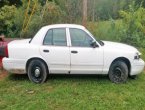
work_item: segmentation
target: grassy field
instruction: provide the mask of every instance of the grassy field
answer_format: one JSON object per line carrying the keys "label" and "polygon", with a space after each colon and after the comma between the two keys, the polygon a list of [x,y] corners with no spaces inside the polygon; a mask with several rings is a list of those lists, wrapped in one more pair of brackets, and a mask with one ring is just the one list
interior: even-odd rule
{"label": "grassy field", "polygon": [[145,108],[145,75],[143,72],[136,80],[131,80],[130,78],[126,84],[119,84],[121,85],[114,84],[109,81],[107,76],[65,76],[67,75],[61,76],[57,75],[51,76],[49,77],[47,82],[45,84],[41,85],[37,85],[30,82],[26,76],[9,75],[8,77],[0,81],[0,110],[139,110],[144,110]]}
{"label": "grassy field", "polygon": [[[129,79],[127,83],[118,85],[110,82],[107,76],[100,76],[96,75],[90,76],[81,76],[59,75],[53,75],[49,77],[47,82],[45,84],[39,85],[31,83],[28,79],[27,75],[9,75],[6,77],[2,79],[0,79],[0,110],[139,110],[145,110],[145,73],[141,73],[136,80]],[[145,58],[145,54],[143,54],[143,58]],[[143,53],[145,50],[141,49]]]}

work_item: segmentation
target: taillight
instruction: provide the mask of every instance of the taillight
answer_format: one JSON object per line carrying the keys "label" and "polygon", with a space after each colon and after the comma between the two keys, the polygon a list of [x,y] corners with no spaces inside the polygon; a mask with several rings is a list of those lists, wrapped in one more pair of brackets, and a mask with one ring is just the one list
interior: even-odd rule
{"label": "taillight", "polygon": [[6,45],[4,51],[5,49],[5,57],[9,57],[8,54],[8,45]]}

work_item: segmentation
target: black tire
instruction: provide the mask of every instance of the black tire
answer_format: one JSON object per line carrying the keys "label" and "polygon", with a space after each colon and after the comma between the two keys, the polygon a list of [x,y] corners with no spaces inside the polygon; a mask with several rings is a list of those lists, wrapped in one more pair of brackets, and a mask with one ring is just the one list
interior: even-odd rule
{"label": "black tire", "polygon": [[33,60],[29,63],[28,68],[28,76],[30,80],[31,81],[35,83],[39,83],[37,84],[41,83],[44,83],[46,81],[47,77],[47,68],[45,64],[43,64],[45,63],[40,60]]}
{"label": "black tire", "polygon": [[113,83],[117,83],[117,84],[121,83],[125,83],[127,81],[128,75],[128,68],[125,62],[121,61],[115,61],[111,66],[109,72],[109,78]]}

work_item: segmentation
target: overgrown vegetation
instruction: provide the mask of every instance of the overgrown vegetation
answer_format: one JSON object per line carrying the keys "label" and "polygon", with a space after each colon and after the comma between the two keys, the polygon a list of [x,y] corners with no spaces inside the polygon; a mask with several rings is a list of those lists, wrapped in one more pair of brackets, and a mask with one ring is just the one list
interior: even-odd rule
{"label": "overgrown vegetation", "polygon": [[[7,37],[23,37],[21,38],[33,37],[40,28],[45,25],[60,23],[71,23],[82,24],[82,0],[30,0],[30,4],[28,8],[28,4],[29,4],[28,0],[17,1],[9,0],[2,0],[4,1],[0,1],[1,2],[0,9],[0,33],[4,33]],[[88,3],[88,16],[87,27],[98,39],[107,40],[111,40],[116,41],[123,42],[139,47],[145,47],[145,8],[144,1],[140,0],[105,0],[89,0]]]}
{"label": "overgrown vegetation", "polygon": [[123,21],[122,25],[123,25],[119,34],[120,34],[121,40],[123,42],[124,42],[140,47],[138,46],[145,47],[145,8],[144,8],[140,6],[141,7],[137,7],[134,5],[130,5],[128,10],[126,11],[120,11],[120,14],[123,19]]}
{"label": "overgrown vegetation", "polygon": [[13,17],[14,19],[16,11],[16,7],[12,5],[13,6],[8,6],[6,5],[0,9],[0,30],[1,32],[5,32],[5,34],[8,30],[8,36],[10,32],[11,33],[12,30],[13,32],[14,21]]}
{"label": "overgrown vegetation", "polygon": [[109,21],[106,21],[94,23],[93,22],[89,23],[88,27],[94,34],[97,38],[105,40],[110,40],[114,41],[123,42],[128,44],[133,45],[137,47],[141,47],[145,48],[145,8],[142,7],[142,5],[138,6],[137,6],[134,4],[130,5],[129,4],[129,9],[128,9],[124,11],[119,11],[119,16],[120,14],[121,19],[117,20],[115,20],[111,18],[110,19]]}

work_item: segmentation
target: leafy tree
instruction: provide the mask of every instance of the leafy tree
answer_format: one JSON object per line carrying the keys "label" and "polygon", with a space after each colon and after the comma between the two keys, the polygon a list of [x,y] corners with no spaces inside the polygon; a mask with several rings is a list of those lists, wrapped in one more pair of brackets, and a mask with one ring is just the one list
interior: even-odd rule
{"label": "leafy tree", "polygon": [[87,7],[88,0],[83,0],[83,16],[82,23],[85,27],[86,26],[87,18],[87,13],[88,5]]}
{"label": "leafy tree", "polygon": [[5,5],[5,6],[0,9],[0,32],[3,33],[7,34],[8,36],[8,32],[11,30],[14,30],[14,24],[13,26],[14,22],[14,18],[16,10],[16,7],[14,5],[10,6]]}
{"label": "leafy tree", "polygon": [[145,8],[141,7],[136,7],[134,3],[133,5],[130,5],[128,10],[126,11],[120,11],[120,14],[123,20],[123,25],[122,23],[123,27],[121,32],[121,41],[137,46],[141,47],[139,46],[145,47],[145,18],[144,20],[145,16]]}
{"label": "leafy tree", "polygon": [[[21,26],[20,27],[21,31],[21,36],[26,37],[33,37],[40,28],[40,27],[51,24],[64,22],[62,21],[61,21],[64,15],[62,11],[58,5],[53,1],[51,3],[50,1],[44,2],[46,3],[42,5],[41,3],[43,2],[39,1],[38,0],[33,16],[32,14],[32,18],[30,21],[29,18],[31,15],[33,9],[34,3],[35,2],[31,2],[29,10],[27,19],[26,23],[29,23],[25,25],[29,26],[28,27],[26,30],[25,28],[23,32],[22,29],[22,25],[24,24],[22,24],[24,21],[24,17],[25,19],[24,15],[21,19],[23,20],[22,23],[20,21],[19,24],[16,20],[15,24],[16,23],[17,26],[17,23],[20,25],[18,26],[17,27]],[[26,1],[27,0],[24,0],[23,3],[23,8],[20,8],[21,12],[24,13],[25,13],[26,9],[27,5],[28,5]],[[17,34],[20,36],[20,33]],[[20,15],[19,11],[18,12]],[[23,11],[24,9],[25,11]]]}
{"label": "leafy tree", "polygon": [[61,20],[62,13],[63,13],[58,5],[55,4],[55,2],[50,2],[46,3],[46,5],[42,8],[46,9],[41,11],[44,11],[40,13],[43,14],[42,21],[43,25],[51,24],[55,23],[59,23]]}

